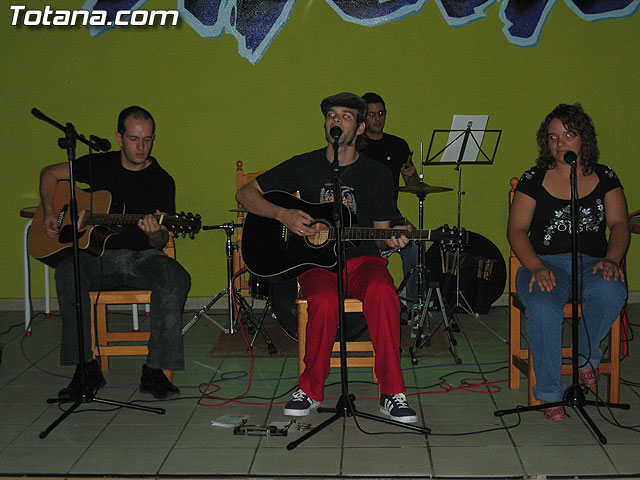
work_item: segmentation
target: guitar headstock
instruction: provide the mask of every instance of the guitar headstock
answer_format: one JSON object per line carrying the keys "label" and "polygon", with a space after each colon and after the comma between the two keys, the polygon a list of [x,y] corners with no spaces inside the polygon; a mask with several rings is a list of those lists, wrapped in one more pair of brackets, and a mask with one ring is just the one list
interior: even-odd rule
{"label": "guitar headstock", "polygon": [[437,241],[443,249],[466,247],[470,246],[470,234],[464,228],[450,227],[445,224],[436,230],[438,239]]}
{"label": "guitar headstock", "polygon": [[194,214],[190,212],[186,213],[183,210],[181,213],[167,214],[163,216],[162,224],[172,231],[176,234],[182,234],[183,238],[187,236],[192,239],[194,238],[201,228],[201,218],[199,214]]}

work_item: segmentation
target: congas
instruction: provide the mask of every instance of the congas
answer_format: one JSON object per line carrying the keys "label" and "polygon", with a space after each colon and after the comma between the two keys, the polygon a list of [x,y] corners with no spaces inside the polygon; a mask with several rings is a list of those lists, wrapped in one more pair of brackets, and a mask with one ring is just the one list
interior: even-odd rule
{"label": "congas", "polygon": [[439,282],[444,301],[449,309],[456,304],[456,280],[457,258],[459,254],[460,266],[460,290],[475,313],[488,313],[491,304],[497,300],[504,291],[507,274],[505,261],[499,249],[489,240],[480,234],[469,232],[470,245],[458,250],[453,248],[435,243],[427,250],[425,263],[431,279]]}
{"label": "congas", "polygon": [[[298,335],[298,319],[297,306],[295,302],[298,293],[297,278],[292,279],[284,282],[270,282],[269,298],[271,303],[271,308],[277,322],[288,336],[297,341]],[[361,313],[345,313],[345,334],[347,341],[354,341],[366,331],[367,326],[365,316]]]}
{"label": "congas", "polygon": [[250,296],[256,299],[266,300],[269,296],[269,292],[270,288],[269,283],[265,278],[252,274],[250,274],[249,279],[249,290]]}

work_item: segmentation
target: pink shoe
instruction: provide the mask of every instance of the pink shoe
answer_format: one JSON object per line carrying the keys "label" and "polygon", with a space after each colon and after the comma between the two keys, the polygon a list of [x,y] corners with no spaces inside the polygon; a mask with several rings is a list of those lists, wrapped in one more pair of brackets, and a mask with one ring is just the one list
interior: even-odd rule
{"label": "pink shoe", "polygon": [[579,369],[579,375],[580,381],[587,387],[591,387],[595,386],[599,378],[600,374],[598,368],[594,369]]}
{"label": "pink shoe", "polygon": [[565,407],[560,406],[552,407],[544,409],[544,416],[547,420],[558,421],[564,419],[566,415],[564,408]]}

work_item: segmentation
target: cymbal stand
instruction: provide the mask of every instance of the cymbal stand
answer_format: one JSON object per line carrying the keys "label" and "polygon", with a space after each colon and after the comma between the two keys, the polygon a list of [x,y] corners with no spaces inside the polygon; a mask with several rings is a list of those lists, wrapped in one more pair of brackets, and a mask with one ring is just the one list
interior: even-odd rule
{"label": "cymbal stand", "polygon": [[[416,336],[415,344],[410,349],[412,365],[417,365],[418,361],[416,356],[419,349],[427,344],[437,329],[442,325],[447,336],[449,345],[449,350],[457,364],[462,363],[456,352],[457,342],[453,335],[453,330],[448,318],[439,283],[430,281],[427,290],[426,286],[429,276],[425,261],[425,240],[417,241],[418,249],[418,263],[409,270],[396,290],[400,293],[414,273],[418,275],[418,298],[411,312],[409,321]],[[442,321],[436,328],[429,332],[428,311],[434,288],[439,299]],[[418,227],[421,231],[424,227],[424,201],[426,197],[426,192],[418,192],[419,206],[419,222]],[[423,183],[423,163],[421,158],[421,172],[419,176],[420,183]],[[423,334],[426,327],[427,333]]]}
{"label": "cymbal stand", "polygon": [[[237,247],[236,243],[231,240],[235,229],[241,227],[241,224],[236,224],[231,222],[215,226],[203,226],[201,230],[208,230],[221,229],[225,230],[226,236],[227,280],[227,287],[222,290],[211,299],[182,329],[182,336],[203,316],[219,328],[225,333],[235,333],[236,329],[237,321],[234,317],[234,300],[233,295],[236,295],[236,300],[242,309],[246,303],[233,287],[233,252]],[[226,328],[218,322],[205,313],[224,295],[227,295],[228,307],[229,328]]]}

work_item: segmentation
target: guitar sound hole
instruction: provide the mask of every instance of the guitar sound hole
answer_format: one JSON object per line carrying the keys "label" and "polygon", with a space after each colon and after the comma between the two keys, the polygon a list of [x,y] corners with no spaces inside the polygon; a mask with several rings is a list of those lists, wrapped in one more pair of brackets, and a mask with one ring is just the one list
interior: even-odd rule
{"label": "guitar sound hole", "polygon": [[309,226],[314,229],[316,233],[312,235],[305,237],[310,246],[315,247],[321,247],[327,243],[329,239],[330,227],[325,221],[320,220],[310,224]]}
{"label": "guitar sound hole", "polygon": [[[58,238],[58,242],[62,244],[68,244],[73,242],[73,227],[70,225],[65,225],[60,231]],[[87,231],[79,231],[77,236],[78,240],[82,238]]]}

